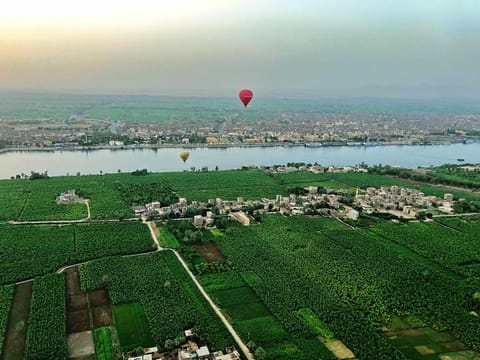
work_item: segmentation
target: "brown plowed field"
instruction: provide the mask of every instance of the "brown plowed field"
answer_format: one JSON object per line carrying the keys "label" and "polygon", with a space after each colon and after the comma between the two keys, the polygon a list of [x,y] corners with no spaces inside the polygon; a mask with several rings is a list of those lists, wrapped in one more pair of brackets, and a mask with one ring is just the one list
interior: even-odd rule
{"label": "brown plowed field", "polygon": [[194,245],[197,251],[202,257],[202,258],[208,262],[222,261],[226,259],[222,252],[218,249],[214,243],[210,242],[207,243]]}

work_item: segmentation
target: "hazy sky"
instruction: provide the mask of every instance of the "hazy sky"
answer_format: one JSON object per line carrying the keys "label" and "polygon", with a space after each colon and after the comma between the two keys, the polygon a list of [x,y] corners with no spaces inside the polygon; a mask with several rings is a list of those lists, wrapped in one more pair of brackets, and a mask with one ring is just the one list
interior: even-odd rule
{"label": "hazy sky", "polygon": [[80,1],[52,0],[13,0],[3,2],[0,8],[0,89],[35,90],[58,90],[117,93],[154,93],[228,95],[245,86],[267,94],[290,96],[334,93],[339,89],[353,89],[362,95],[362,89],[396,89],[407,94],[414,89],[441,89],[446,95],[480,94],[480,1],[476,0],[262,0],[131,0],[84,0]]}

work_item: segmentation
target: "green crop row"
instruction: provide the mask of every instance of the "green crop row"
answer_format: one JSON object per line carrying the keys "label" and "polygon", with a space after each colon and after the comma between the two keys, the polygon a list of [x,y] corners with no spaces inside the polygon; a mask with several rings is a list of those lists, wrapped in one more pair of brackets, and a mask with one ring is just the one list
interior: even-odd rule
{"label": "green crop row", "polygon": [[[288,332],[303,335],[306,340],[312,336],[311,330],[297,314],[300,309],[309,308],[327,328],[331,330],[360,358],[390,359],[403,358],[402,354],[395,350],[377,330],[392,314],[405,312],[413,314],[432,325],[449,331],[473,348],[480,349],[480,320],[468,314],[473,306],[472,295],[477,284],[473,282],[461,282],[421,263],[373,238],[346,227],[342,229],[332,220],[301,217],[289,218],[278,216],[266,216],[260,225],[248,228],[232,227],[226,232],[226,236],[217,238],[216,242],[224,254],[243,272],[254,272],[264,281],[251,286]],[[333,222],[330,227],[326,221]]]}
{"label": "green crop row", "polygon": [[66,326],[65,283],[63,274],[52,274],[39,278],[34,281],[33,288],[28,325],[24,359],[29,360],[65,359],[68,358]]}
{"label": "green crop row", "polygon": [[219,349],[234,344],[227,331],[197,289],[173,253],[169,251],[165,251],[137,257],[113,257],[93,262],[80,266],[81,285],[83,289],[88,290],[107,286],[113,304],[140,302],[145,312],[151,334],[156,344],[163,348],[165,341],[183,334],[184,330],[191,327],[196,327],[200,336],[215,348]]}
{"label": "green crop row", "polygon": [[11,283],[56,271],[61,266],[77,263],[106,256],[144,252],[154,250],[154,245],[149,232],[147,226],[139,222],[117,222],[115,223],[100,223],[64,226],[0,225],[0,284]]}
{"label": "green crop row", "polygon": [[2,346],[6,332],[9,313],[14,293],[14,286],[0,286],[0,355],[1,357]]}
{"label": "green crop row", "polygon": [[[462,220],[442,219],[441,222],[447,226],[442,226],[434,222],[420,222],[405,224],[395,224],[391,222],[380,222],[376,227],[372,228],[367,231],[380,235],[404,246],[412,250],[418,254],[465,276],[472,276],[470,269],[467,265],[471,263],[480,263],[480,248],[478,245],[478,235],[480,232],[480,222],[474,222],[458,223]],[[454,226],[460,228],[455,230]]]}

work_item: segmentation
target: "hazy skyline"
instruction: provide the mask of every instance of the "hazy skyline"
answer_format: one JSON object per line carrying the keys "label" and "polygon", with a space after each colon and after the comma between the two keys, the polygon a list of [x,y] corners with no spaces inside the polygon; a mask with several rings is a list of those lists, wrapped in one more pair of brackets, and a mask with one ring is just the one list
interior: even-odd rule
{"label": "hazy skyline", "polygon": [[391,93],[400,96],[479,96],[480,88],[480,1],[445,0],[387,1],[383,0],[345,1],[267,1],[177,0],[173,2],[140,0],[124,2],[84,0],[73,6],[68,2],[57,0],[18,0],[11,4],[3,4],[0,13],[0,90],[17,90],[79,91],[105,93],[153,93],[183,95],[227,95],[245,86],[266,94],[290,96],[323,94],[378,95]]}

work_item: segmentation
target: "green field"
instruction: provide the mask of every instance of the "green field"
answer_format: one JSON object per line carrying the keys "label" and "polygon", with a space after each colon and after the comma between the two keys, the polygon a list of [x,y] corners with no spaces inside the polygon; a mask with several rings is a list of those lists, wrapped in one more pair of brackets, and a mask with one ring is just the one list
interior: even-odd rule
{"label": "green field", "polygon": [[239,196],[249,199],[259,199],[263,197],[273,198],[278,194],[286,195],[285,188],[265,173],[260,171],[240,171],[228,171],[192,173],[158,173],[141,176],[134,176],[130,174],[117,174],[53,177],[48,179],[32,180],[16,180],[0,181],[0,200],[3,200],[3,206],[0,212],[0,220],[36,221],[41,220],[77,220],[87,217],[87,212],[85,204],[76,204],[58,205],[54,199],[61,193],[74,188],[82,198],[89,199],[92,219],[118,219],[134,217],[131,206],[144,204],[154,201],[159,201],[164,205],[168,205],[177,201],[177,196],[186,197],[188,201],[196,200],[203,201],[219,198],[234,200]]}
{"label": "green field", "polygon": [[115,321],[115,325],[117,330],[121,345],[123,349],[132,349],[139,346],[146,347],[152,347],[155,343],[147,326],[147,320],[141,303],[131,303],[127,304],[116,305],[112,307]]}
{"label": "green field", "polygon": [[[480,319],[468,314],[472,307],[472,294],[479,284],[478,279],[460,280],[446,269],[437,270],[432,261],[418,262],[416,257],[410,257],[408,247],[404,252],[361,231],[355,231],[331,219],[302,217],[288,218],[272,215],[265,217],[260,225],[248,228],[237,226],[230,227],[225,236],[215,239],[221,251],[245,274],[258,297],[281,323],[290,336],[301,334],[306,339],[312,339],[319,330],[319,324],[330,330],[360,358],[403,358],[377,330],[386,318],[397,312],[412,313],[430,325],[447,330],[473,349],[479,349]],[[255,337],[254,320],[246,320],[251,337]],[[269,344],[261,343],[261,333],[255,342],[267,349]],[[236,325],[241,333],[245,332],[243,320]],[[308,317],[297,315],[306,312],[308,308]],[[402,225],[414,228],[418,224]],[[263,280],[259,283],[253,273]],[[314,324],[313,315],[320,321]],[[457,253],[451,247],[452,257]]]}
{"label": "green field", "polygon": [[249,199],[273,198],[278,194],[286,195],[286,190],[272,178],[262,171],[231,170],[215,172],[213,171],[197,173],[165,173],[161,175],[164,182],[182,197],[186,197],[188,201],[196,200],[199,201],[205,201],[209,199],[221,198],[227,200],[235,200],[239,197],[243,197],[245,201]]}
{"label": "green field", "polygon": [[214,228],[209,230],[211,234],[215,236],[215,237],[220,236],[224,236],[224,235],[218,228]]}
{"label": "green field", "polygon": [[49,274],[44,277],[38,278],[33,282],[33,290],[28,323],[26,343],[24,357],[25,360],[62,359],[67,358],[66,312],[65,295],[65,282],[63,274]]}
{"label": "green field", "polygon": [[[226,229],[200,230],[199,239],[185,239],[186,230],[197,231],[185,221],[185,229],[177,231],[159,222],[159,245],[178,250],[245,342],[252,342],[266,350],[268,359],[333,359],[333,355],[318,338],[338,338],[361,359],[392,359],[417,358],[420,348],[424,360],[434,359],[428,351],[467,358],[480,348],[480,306],[475,294],[480,291],[480,217],[442,218],[424,222],[397,223],[371,218],[355,230],[331,218],[266,215],[249,228],[229,221]],[[232,171],[147,174],[143,176],[120,174],[97,176],[73,176],[36,180],[0,181],[0,220],[59,220],[78,219],[86,216],[85,204],[57,205],[54,200],[59,193],[73,188],[90,201],[93,222],[66,225],[26,225],[0,224],[0,344],[3,340],[13,293],[13,283],[34,278],[25,352],[25,359],[65,357],[66,345],[64,276],[53,273],[63,266],[86,262],[79,266],[82,290],[109,289],[119,341],[109,328],[94,329],[97,359],[115,359],[115,340],[125,350],[139,345],[164,347],[165,341],[181,338],[186,329],[194,327],[201,341],[216,350],[235,343],[186,272],[173,251],[156,252],[148,227],[139,221],[116,221],[134,216],[130,206],[158,200],[165,206],[184,196],[190,201],[215,198],[234,199],[240,196],[246,200],[287,194],[289,188],[313,185],[354,190],[358,187],[399,185],[418,188],[426,193],[442,196],[445,191],[430,184],[412,185],[398,178],[373,174],[324,174],[296,173],[271,175],[260,171]],[[415,337],[401,333],[386,336],[379,330],[387,325],[397,330],[424,329],[425,333]],[[455,192],[454,196],[476,198],[475,194]]]}
{"label": "green field", "polygon": [[23,181],[13,180],[2,180],[0,183],[0,200],[2,205],[0,208],[0,220],[18,219],[22,211],[26,201],[31,194]]}
{"label": "green field", "polygon": [[312,310],[308,308],[303,308],[298,311],[298,315],[303,319],[305,323],[314,333],[319,335],[326,339],[332,339],[334,336],[333,332],[322,322]]}
{"label": "green field", "polygon": [[[12,301],[14,293],[14,286],[0,286],[0,345],[2,345],[7,327],[8,319]],[[0,346],[0,357],[2,354],[2,346]]]}
{"label": "green field", "polygon": [[478,245],[478,235],[480,232],[480,222],[464,220],[444,218],[439,218],[439,222],[448,226],[442,226],[435,222],[410,223],[406,225],[395,224],[390,222],[380,222],[377,226],[366,231],[367,236],[371,233],[379,235],[403,246],[413,251],[423,257],[439,264],[459,274],[469,277],[469,276],[478,277],[478,273],[472,270],[469,265],[480,264],[480,248]]}
{"label": "green field", "polygon": [[93,335],[95,346],[95,355],[97,360],[115,360],[116,358],[114,352],[112,341],[112,329],[116,328],[105,327],[101,327],[93,330]]}
{"label": "green field", "polygon": [[440,332],[427,326],[416,319],[394,316],[388,323],[384,329],[384,333],[392,344],[399,349],[410,359],[417,360],[428,359],[426,360],[441,359],[455,359],[474,360],[477,356],[470,351],[466,349],[465,345],[453,336],[447,332]]}
{"label": "green field", "polygon": [[0,181],[0,198],[3,202],[3,207],[0,211],[0,219],[28,221],[37,220],[75,220],[86,218],[87,212],[85,204],[65,204],[59,205],[54,201],[59,194],[73,188],[83,198],[90,200],[91,215],[93,219],[116,219],[133,217],[131,206],[159,200],[164,204],[169,204],[177,201],[177,198],[163,181],[163,177],[159,174],[151,174],[144,176],[134,176],[130,174],[111,174],[109,175],[69,176],[54,177],[46,179],[32,180],[18,180]]}
{"label": "green field", "polygon": [[176,248],[180,247],[180,243],[179,242],[169,231],[165,229],[166,228],[162,226],[160,227],[159,228],[160,232],[160,236],[158,238],[159,243],[161,247],[170,248]]}
{"label": "green field", "polygon": [[[79,266],[81,285],[85,291],[107,286],[114,309],[119,305],[122,310],[126,304],[137,303],[142,305],[145,314],[147,327],[153,339],[153,344],[163,345],[167,339],[172,339],[183,335],[184,330],[195,326],[202,338],[206,340],[213,348],[223,348],[234,343],[227,331],[196,287],[171,250],[134,257],[112,257]],[[125,340],[125,334],[129,333],[127,324],[125,330],[119,329],[120,342],[124,348],[131,345],[129,340]]]}
{"label": "green field", "polygon": [[248,284],[259,284],[262,280],[253,272],[240,273],[236,271],[227,271],[204,275],[199,278],[204,288],[208,291],[215,303],[219,305],[223,312],[243,339],[248,342],[253,342],[267,351],[267,359],[279,358],[284,359],[311,359],[311,354],[315,354],[323,359],[333,359],[334,357],[314,336],[307,340],[292,333],[287,332],[283,325],[274,317],[269,309]]}
{"label": "green field", "polygon": [[0,247],[2,259],[0,263],[0,284],[10,283],[23,280],[53,272],[65,265],[77,263],[106,256],[144,252],[154,250],[154,245],[149,232],[147,226],[139,222],[125,222],[123,223],[114,223],[58,226],[12,225],[0,225]]}
{"label": "green field", "polygon": [[78,176],[67,176],[36,180],[16,180],[0,181],[0,196],[3,206],[0,212],[0,220],[75,220],[85,218],[87,214],[85,204],[56,205],[55,199],[60,193],[74,188],[83,198],[90,199],[91,219],[119,219],[133,217],[132,205],[139,205],[158,200],[165,206],[177,201],[177,196],[186,197],[188,201],[205,201],[209,199],[221,198],[227,200],[234,200],[238,197],[243,197],[245,201],[250,199],[273,198],[278,194],[287,195],[290,188],[312,186],[318,186],[337,189],[345,189],[354,192],[357,187],[364,188],[371,186],[389,186],[396,185],[419,189],[427,194],[442,197],[445,192],[452,192],[456,198],[465,198],[469,200],[480,200],[480,195],[455,190],[449,191],[427,184],[413,184],[399,178],[383,175],[356,173],[326,173],[316,174],[303,172],[269,175],[265,172],[252,170],[232,170],[226,171],[158,173],[136,176],[129,174],[117,174]]}

